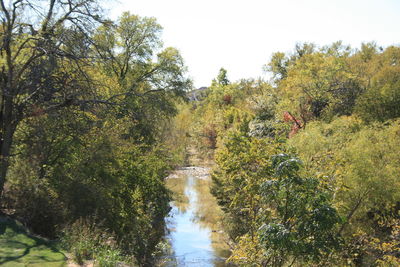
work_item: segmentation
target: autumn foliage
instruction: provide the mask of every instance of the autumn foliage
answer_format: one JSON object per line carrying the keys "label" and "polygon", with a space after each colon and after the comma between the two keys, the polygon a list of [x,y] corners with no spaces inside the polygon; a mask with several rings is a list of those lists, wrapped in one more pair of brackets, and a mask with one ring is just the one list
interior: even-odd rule
{"label": "autumn foliage", "polygon": [[292,122],[292,126],[288,136],[290,138],[296,134],[301,128],[303,128],[301,121],[297,120],[294,116],[287,111],[285,111],[283,117],[285,122]]}

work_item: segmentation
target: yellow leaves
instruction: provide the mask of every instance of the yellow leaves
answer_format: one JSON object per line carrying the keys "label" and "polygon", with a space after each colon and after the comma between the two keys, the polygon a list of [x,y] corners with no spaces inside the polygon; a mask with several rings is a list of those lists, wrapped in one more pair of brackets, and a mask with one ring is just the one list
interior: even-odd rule
{"label": "yellow leaves", "polygon": [[400,266],[400,261],[397,257],[390,255],[384,255],[383,258],[376,261],[377,266],[382,267],[395,267]]}
{"label": "yellow leaves", "polygon": [[[379,210],[383,212],[393,210],[393,206],[398,200],[400,196],[400,180],[399,176],[400,170],[400,140],[399,136],[400,128],[399,121],[388,122],[386,125],[378,124],[366,127],[356,116],[346,116],[338,118],[330,123],[315,122],[308,124],[306,129],[288,141],[289,145],[294,148],[305,162],[310,173],[319,173],[319,178],[334,190],[334,198],[335,204],[343,216],[348,216],[353,207],[357,207],[350,221],[345,237],[352,233],[357,233],[353,238],[360,241],[360,247],[371,249],[375,255],[377,250],[387,255],[379,260],[382,266],[398,266],[391,263],[395,259],[392,255],[398,247],[398,243],[392,238],[381,239],[373,238],[371,232],[357,232],[361,229],[372,231],[371,226],[367,223],[366,212]],[[397,225],[391,224],[394,237],[399,229]],[[362,203],[358,207],[357,203],[361,199]]]}
{"label": "yellow leaves", "polygon": [[227,261],[236,264],[240,266],[261,266],[263,258],[263,252],[262,248],[257,244],[259,244],[258,235],[251,236],[250,234],[246,234],[239,239],[239,241],[232,252],[232,254]]}
{"label": "yellow leaves", "polygon": [[157,55],[162,59],[166,59],[173,60],[174,62],[174,58],[176,60],[182,60],[182,59],[179,52],[176,48],[170,47],[168,47],[165,49],[160,53]]}
{"label": "yellow leaves", "polygon": [[117,78],[114,76],[107,75],[104,70],[102,70],[99,66],[96,68],[89,68],[88,67],[87,72],[90,76],[96,83],[98,85],[98,89],[97,93],[101,96],[105,98],[111,97],[111,96],[122,92],[123,88],[120,87]]}
{"label": "yellow leaves", "polygon": [[390,243],[387,243],[385,242],[380,245],[380,250],[384,251],[385,252],[391,252],[393,249],[398,250],[400,249],[396,248],[394,244]]}
{"label": "yellow leaves", "polygon": [[376,251],[382,256],[375,261],[376,265],[384,267],[391,266],[395,267],[400,265],[400,260],[397,256],[400,251],[400,241],[395,237],[398,237],[399,229],[399,221],[395,219],[395,221],[388,223],[387,226],[391,225],[392,232],[391,239],[387,239],[383,241],[377,238],[370,238],[368,245],[371,247],[369,248]]}
{"label": "yellow leaves", "polygon": [[366,121],[384,121],[388,119],[399,117],[399,110],[398,108],[400,100],[400,95],[398,90],[400,83],[400,68],[399,64],[400,52],[400,47],[388,47],[383,53],[376,57],[370,65],[376,66],[369,75],[367,85],[365,86],[366,90],[357,100],[357,104],[355,107],[355,111]]}

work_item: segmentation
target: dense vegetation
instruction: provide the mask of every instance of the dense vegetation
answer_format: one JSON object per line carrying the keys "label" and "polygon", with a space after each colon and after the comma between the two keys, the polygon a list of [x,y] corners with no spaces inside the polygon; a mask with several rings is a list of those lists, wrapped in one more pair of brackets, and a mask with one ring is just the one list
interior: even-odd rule
{"label": "dense vegetation", "polygon": [[222,69],[202,101],[194,104],[194,131],[198,138],[197,147],[210,156],[214,156],[217,165],[213,175],[212,192],[225,213],[226,230],[235,245],[230,261],[242,266],[398,266],[400,262],[399,244],[400,202],[400,146],[400,47],[393,46],[383,49],[372,43],[362,44],[360,49],[354,49],[337,42],[329,46],[321,47],[307,43],[297,45],[292,53],[275,52],[264,69],[271,74],[271,81],[244,80],[234,83],[229,82],[226,71]]}
{"label": "dense vegetation", "polygon": [[183,100],[184,91],[190,87],[190,81],[185,76],[185,67],[178,51],[173,48],[163,48],[160,36],[162,28],[153,18],[144,18],[124,12],[117,21],[106,20],[95,0],[1,1],[0,23],[0,87],[0,151],[1,155],[0,176],[1,210],[21,221],[35,233],[50,238],[61,238],[65,247],[79,264],[91,258],[103,266],[113,266],[119,261],[151,267],[158,245],[164,236],[164,217],[168,214],[170,195],[164,184],[164,178],[167,171],[182,160],[181,146],[171,146],[180,134],[171,129],[171,119],[177,112],[176,104]]}
{"label": "dense vegetation", "polygon": [[[96,0],[0,1],[0,211],[22,222],[36,234],[58,241],[78,264],[90,259],[100,266],[114,266],[119,262],[142,266],[153,266],[163,241],[165,222],[171,197],[164,180],[168,171],[184,162],[187,140],[191,137],[198,151],[215,160],[216,166],[212,176],[212,192],[224,212],[224,224],[234,249],[228,261],[241,266],[400,266],[400,50],[397,46],[382,48],[373,43],[365,43],[357,50],[338,42],[320,48],[311,43],[298,44],[292,53],[275,52],[265,67],[271,80],[243,80],[233,83],[229,81],[227,71],[222,69],[209,88],[201,91],[195,101],[185,102],[187,92],[191,87],[182,58],[176,49],[162,47],[161,27],[154,19],[124,13],[115,21],[107,20]],[[42,245],[47,252],[49,242],[30,234],[25,246]],[[8,230],[10,237],[19,238],[17,232]],[[56,252],[57,261],[65,260]]]}

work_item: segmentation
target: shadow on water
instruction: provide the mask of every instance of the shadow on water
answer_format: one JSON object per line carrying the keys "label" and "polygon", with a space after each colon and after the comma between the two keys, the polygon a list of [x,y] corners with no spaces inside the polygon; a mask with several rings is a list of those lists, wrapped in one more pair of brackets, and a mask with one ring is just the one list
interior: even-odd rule
{"label": "shadow on water", "polygon": [[177,171],[168,177],[167,182],[168,188],[174,192],[174,200],[172,203],[172,209],[167,220],[167,225],[169,233],[168,238],[172,248],[172,253],[165,258],[169,259],[161,266],[215,266],[219,267],[228,266],[225,262],[230,253],[226,242],[227,238],[222,231],[221,222],[222,214],[217,204],[215,199],[210,193],[209,188],[210,184],[209,169],[202,167],[186,167]]}

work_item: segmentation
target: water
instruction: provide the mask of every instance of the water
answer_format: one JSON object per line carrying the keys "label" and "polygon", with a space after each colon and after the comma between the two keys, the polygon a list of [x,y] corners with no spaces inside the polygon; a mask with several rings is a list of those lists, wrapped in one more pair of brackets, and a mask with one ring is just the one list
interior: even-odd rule
{"label": "water", "polygon": [[175,199],[172,203],[172,209],[169,217],[167,221],[167,227],[169,230],[168,238],[171,244],[173,254],[169,256],[170,260],[165,266],[189,266],[194,267],[229,266],[225,264],[225,260],[229,255],[229,249],[227,245],[227,238],[221,229],[221,218],[222,214],[214,198],[209,191],[210,181],[208,168],[200,167],[186,167],[177,171],[168,177],[167,181],[167,185],[174,193]]}

